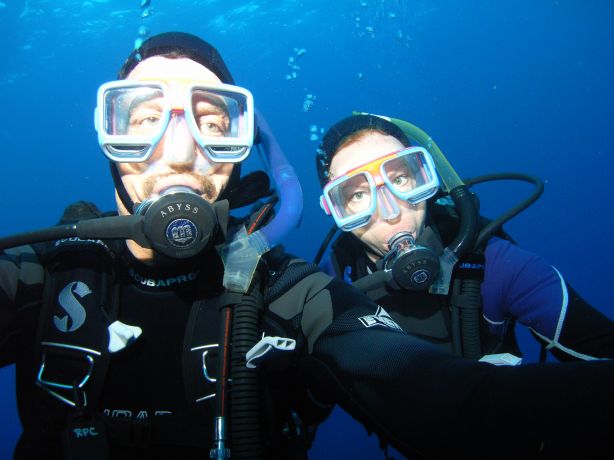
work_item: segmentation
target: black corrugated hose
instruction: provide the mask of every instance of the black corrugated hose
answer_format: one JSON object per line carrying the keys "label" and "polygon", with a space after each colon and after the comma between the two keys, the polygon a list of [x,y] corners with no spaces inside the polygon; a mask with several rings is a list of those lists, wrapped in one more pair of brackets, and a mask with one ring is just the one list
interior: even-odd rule
{"label": "black corrugated hose", "polygon": [[235,306],[233,313],[231,364],[231,415],[230,419],[231,429],[231,456],[232,460],[247,459],[262,459],[262,450],[259,407],[259,393],[257,369],[246,368],[246,353],[258,342],[259,320],[260,309],[263,302],[258,282],[254,282],[249,293],[244,295],[240,303]]}
{"label": "black corrugated hose", "polygon": [[476,360],[482,356],[480,337],[480,318],[481,304],[480,281],[474,280],[466,279],[461,281],[461,294],[466,300],[462,309],[460,309],[461,314],[462,334],[463,354],[464,358]]}

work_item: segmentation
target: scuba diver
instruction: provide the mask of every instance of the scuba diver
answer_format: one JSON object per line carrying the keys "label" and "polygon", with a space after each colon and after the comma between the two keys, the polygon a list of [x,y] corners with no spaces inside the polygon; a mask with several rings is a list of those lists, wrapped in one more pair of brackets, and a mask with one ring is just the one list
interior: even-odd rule
{"label": "scuba diver", "polygon": [[[404,332],[385,311],[353,287],[319,271],[316,266],[285,253],[279,242],[299,221],[302,195],[293,170],[246,89],[236,86],[220,54],[210,45],[194,35],[172,32],[151,37],[127,57],[116,80],[99,88],[95,117],[100,147],[110,161],[118,213],[101,213],[93,204],[80,202],[68,206],[57,226],[0,238],[0,365],[16,363],[18,409],[23,428],[14,459],[246,459],[305,458],[315,427],[336,403],[393,447],[414,458],[444,458],[451,452],[482,457],[553,456],[581,447],[585,459],[594,449],[613,449],[614,362],[602,361],[509,368],[462,359]],[[240,174],[240,164],[254,149],[261,152],[269,173]],[[498,448],[501,432],[516,439],[503,452]],[[253,204],[253,212],[243,219],[229,212]],[[275,184],[275,196],[271,197],[269,175]]]}
{"label": "scuba diver", "polygon": [[[521,354],[514,335],[515,322],[527,326],[542,346],[541,361],[548,350],[560,361],[614,358],[614,323],[582,299],[566,282],[558,270],[536,255],[519,248],[503,230],[502,224],[523,210],[541,194],[544,186],[538,178],[519,174],[502,174],[462,181],[430,137],[418,127],[405,121],[363,113],[355,113],[330,127],[324,136],[316,157],[317,170],[323,190],[321,204],[326,213],[333,216],[335,224],[315,259],[318,264],[337,228],[343,231],[321,265],[325,271],[363,290],[386,311],[406,331],[464,357],[499,364],[520,364]],[[477,196],[468,190],[470,185],[500,179],[524,180],[535,184],[534,194],[493,222],[479,216]]]}

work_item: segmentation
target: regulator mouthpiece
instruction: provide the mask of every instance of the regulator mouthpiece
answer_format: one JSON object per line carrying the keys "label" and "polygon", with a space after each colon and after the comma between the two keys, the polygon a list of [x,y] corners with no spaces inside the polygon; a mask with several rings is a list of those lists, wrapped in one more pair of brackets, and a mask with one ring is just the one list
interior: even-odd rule
{"label": "regulator mouthpiece", "polygon": [[195,256],[209,248],[215,239],[216,234],[219,227],[218,216],[213,206],[188,187],[172,187],[159,196],[140,204],[134,213],[143,216],[143,231],[150,241],[153,249],[166,256],[177,259],[183,259]]}
{"label": "regulator mouthpiece", "polygon": [[439,259],[433,251],[425,246],[417,245],[412,235],[408,232],[400,232],[392,237],[388,242],[390,249],[389,253],[384,257],[383,266],[385,270],[391,270],[393,278],[403,289],[417,291],[427,289],[437,278],[439,271]]}

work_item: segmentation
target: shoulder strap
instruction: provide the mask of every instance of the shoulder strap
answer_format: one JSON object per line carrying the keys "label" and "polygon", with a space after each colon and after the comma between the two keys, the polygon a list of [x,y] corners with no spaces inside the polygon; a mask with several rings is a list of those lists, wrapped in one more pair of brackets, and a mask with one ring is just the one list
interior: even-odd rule
{"label": "shoulder strap", "polygon": [[[99,402],[109,364],[109,326],[117,319],[119,306],[119,285],[116,279],[116,254],[104,241],[73,238],[55,241],[46,245],[41,254],[41,260],[45,268],[45,284],[36,337],[37,343],[35,347],[36,385],[42,392],[35,398],[48,401],[43,405],[53,412],[67,414],[69,429],[65,430],[64,448],[71,451],[73,455],[82,448],[91,453],[90,458],[105,458],[106,441],[102,424],[97,422]],[[68,207],[59,222],[67,222],[100,216],[96,206],[81,202]]]}

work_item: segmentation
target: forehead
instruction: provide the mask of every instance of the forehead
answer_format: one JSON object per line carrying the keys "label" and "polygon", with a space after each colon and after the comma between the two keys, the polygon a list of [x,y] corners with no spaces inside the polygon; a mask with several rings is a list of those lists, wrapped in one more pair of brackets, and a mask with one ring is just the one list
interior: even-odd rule
{"label": "forehead", "polygon": [[138,64],[127,76],[125,80],[159,80],[167,82],[175,80],[180,82],[191,81],[197,81],[203,83],[221,83],[221,80],[210,70],[201,64],[194,61],[188,58],[181,58],[171,59],[160,56],[155,56],[146,59]]}
{"label": "forehead", "polygon": [[346,146],[339,150],[334,156],[331,162],[330,171],[333,177],[338,177],[357,167],[370,162],[388,153],[394,152],[404,148],[403,144],[393,136],[382,134],[378,132],[373,132]]}

